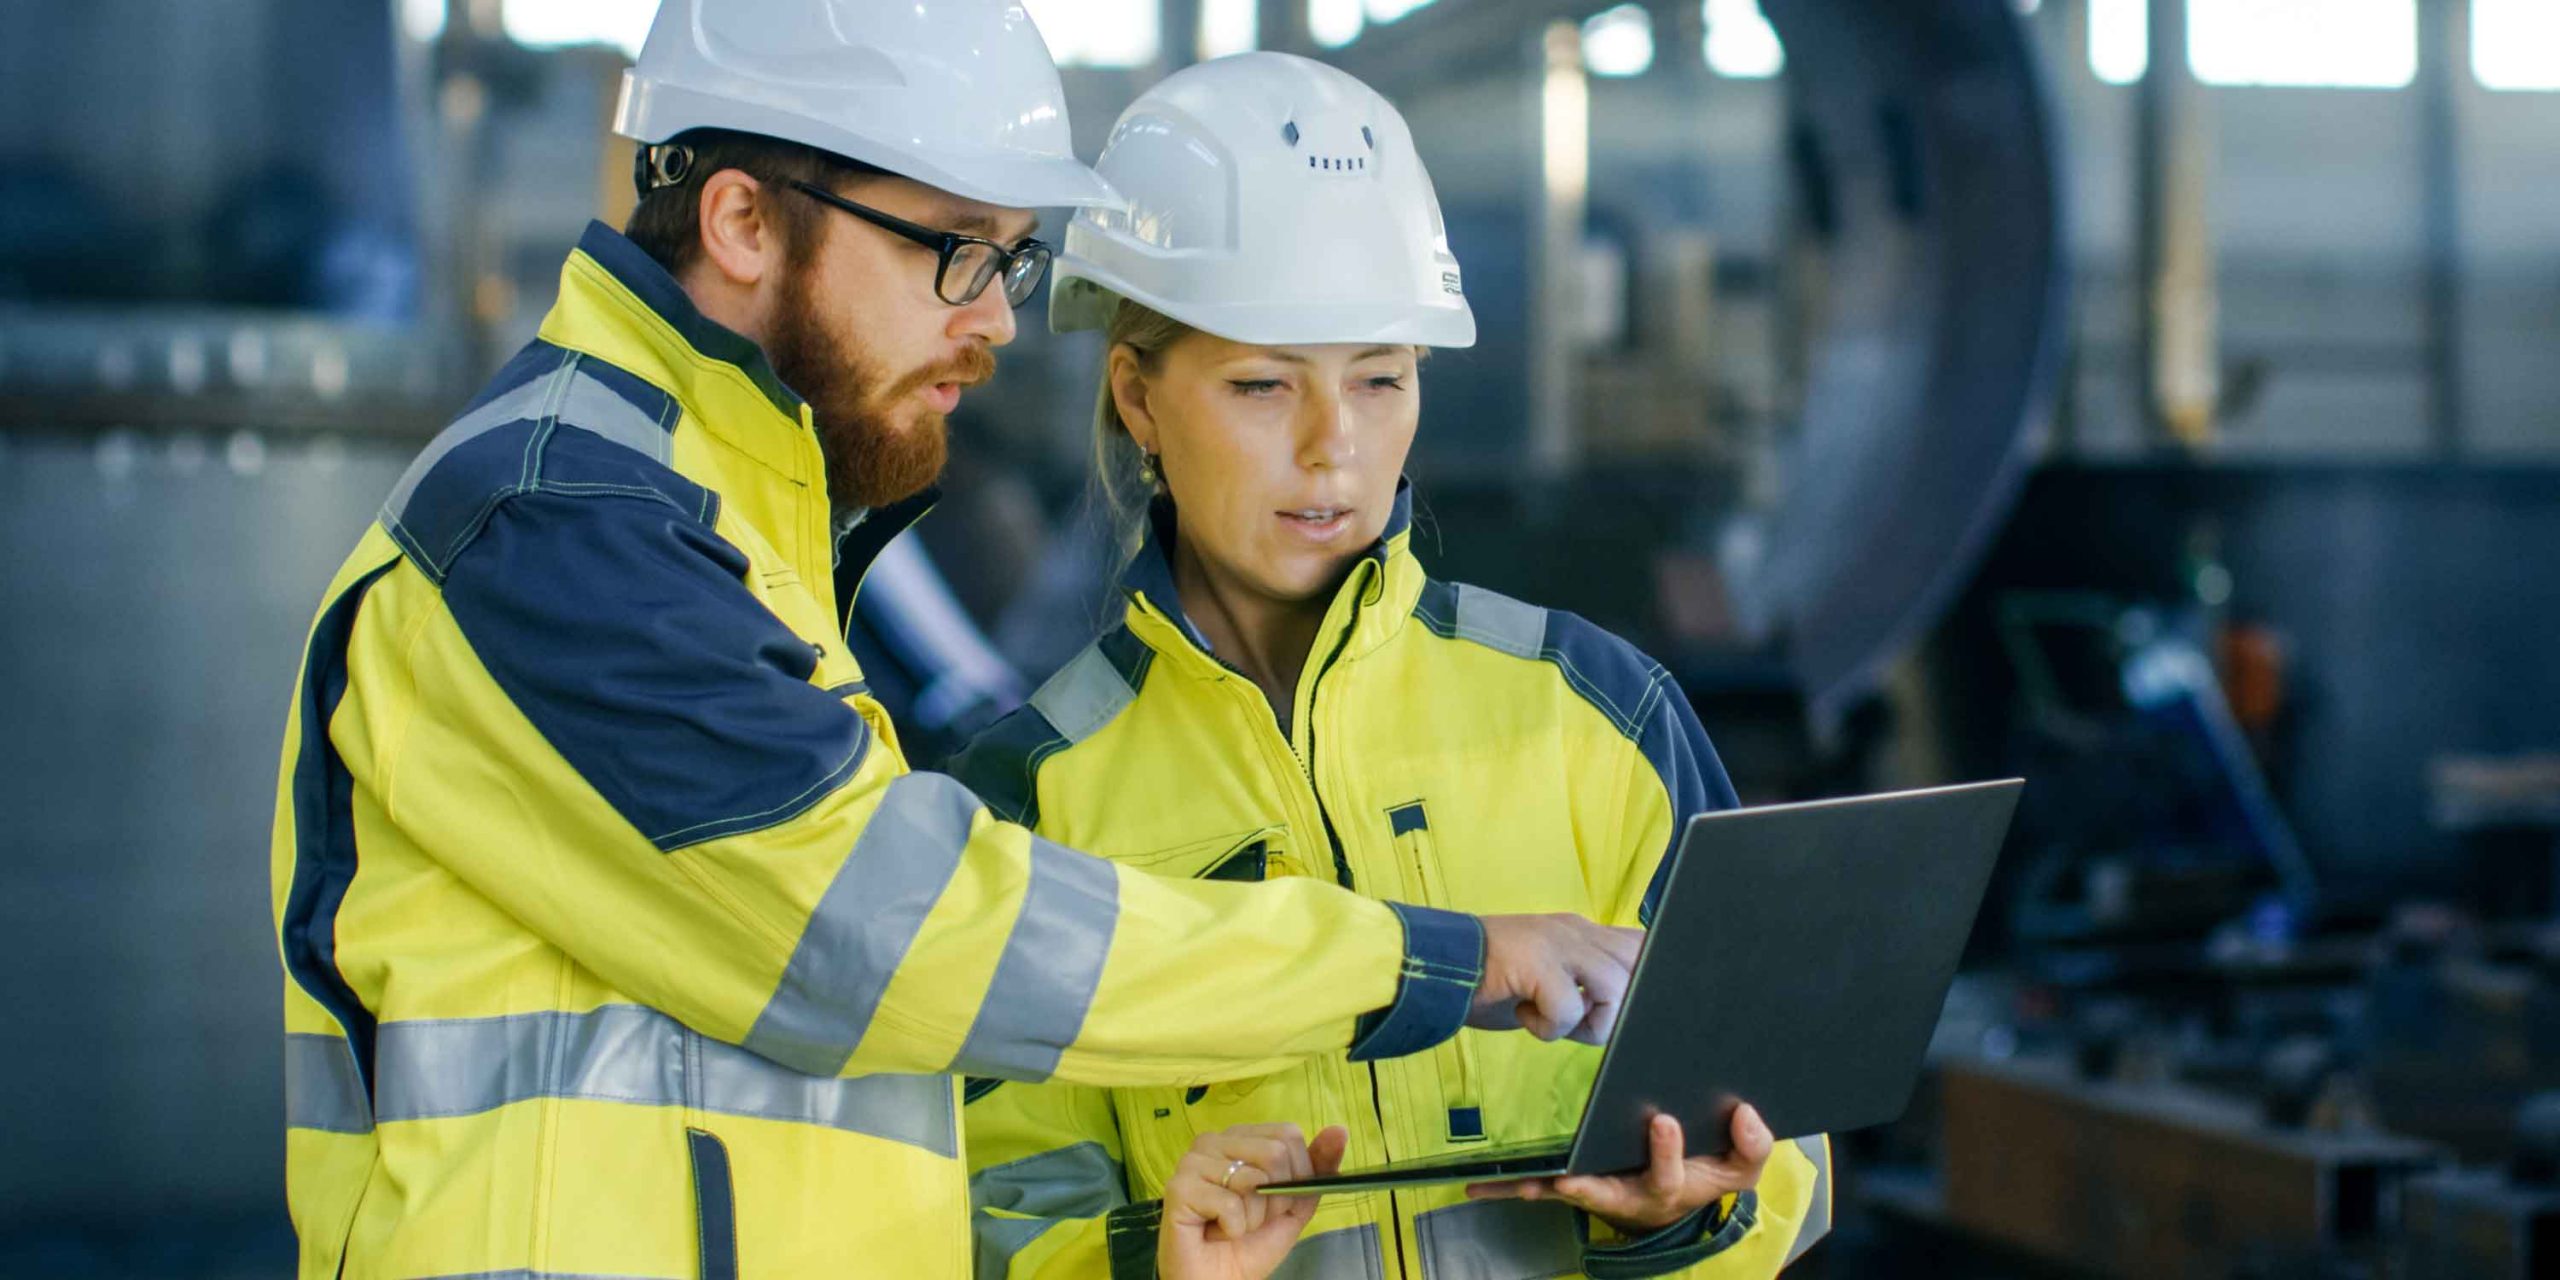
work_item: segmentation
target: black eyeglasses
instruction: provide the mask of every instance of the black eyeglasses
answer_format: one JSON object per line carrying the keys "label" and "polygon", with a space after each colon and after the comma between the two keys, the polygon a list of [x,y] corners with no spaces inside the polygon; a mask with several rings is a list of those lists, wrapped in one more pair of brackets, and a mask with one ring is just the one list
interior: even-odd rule
{"label": "black eyeglasses", "polygon": [[939,257],[936,281],[936,294],[949,305],[966,306],[1001,275],[1005,299],[1015,308],[1025,304],[1044,276],[1052,259],[1052,248],[1040,240],[1028,238],[1012,249],[988,239],[932,229],[846,199],[812,183],[794,180],[790,185],[820,201],[920,245],[937,250]]}

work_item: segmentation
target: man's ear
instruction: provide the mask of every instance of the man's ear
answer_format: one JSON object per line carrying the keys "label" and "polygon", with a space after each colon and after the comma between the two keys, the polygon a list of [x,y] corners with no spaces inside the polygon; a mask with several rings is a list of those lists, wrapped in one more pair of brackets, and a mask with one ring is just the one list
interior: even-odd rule
{"label": "man's ear", "polygon": [[1114,345],[1108,356],[1106,369],[1116,410],[1134,442],[1143,454],[1159,453],[1158,426],[1148,405],[1148,383],[1136,349],[1126,342]]}
{"label": "man's ear", "polygon": [[785,255],[780,230],[765,208],[767,190],[754,178],[737,169],[724,169],[712,175],[703,185],[698,206],[700,236],[705,264],[730,282],[744,288],[753,288],[779,269]]}

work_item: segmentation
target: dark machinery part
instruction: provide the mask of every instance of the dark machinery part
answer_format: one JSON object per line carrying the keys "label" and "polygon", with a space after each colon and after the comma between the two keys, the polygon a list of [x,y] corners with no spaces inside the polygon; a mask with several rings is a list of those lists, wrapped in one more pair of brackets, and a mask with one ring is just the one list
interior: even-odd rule
{"label": "dark machinery part", "polygon": [[1955,0],[1922,6],[1886,0],[1766,0],[1764,10],[1786,45],[1794,134],[1789,150],[1828,288],[1817,300],[1799,434],[1761,562],[1734,573],[1734,592],[1747,610],[1779,627],[1817,728],[1828,732],[1875,685],[1883,668],[1934,625],[2009,511],[2027,467],[2029,442],[2045,416],[2061,352],[2065,291],[2057,126],[2038,59],[2009,0]]}
{"label": "dark machinery part", "polygon": [[1954,1060],[1938,1072],[1944,1121],[1945,1212],[1955,1226],[2054,1262],[2109,1277],[2305,1275],[2376,1252],[2398,1222],[2401,1183],[2440,1164],[2442,1152],[2430,1143],[2383,1133],[2270,1127],[2246,1101],[2181,1085],[2081,1082],[2061,1062]]}
{"label": "dark machinery part", "polygon": [[2397,1249],[2393,1274],[2403,1280],[2537,1280],[2560,1273],[2560,1094],[2546,1093],[2527,1100],[2515,1120],[2514,1155],[2506,1169],[2468,1169],[2412,1179],[2404,1191],[2404,1234]]}

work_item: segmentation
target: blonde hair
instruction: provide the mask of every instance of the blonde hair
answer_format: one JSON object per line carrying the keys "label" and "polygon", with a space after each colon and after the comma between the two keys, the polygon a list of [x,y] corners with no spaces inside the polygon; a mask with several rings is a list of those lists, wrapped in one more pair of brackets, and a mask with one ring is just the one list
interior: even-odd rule
{"label": "blonde hair", "polygon": [[1124,297],[1117,299],[1107,325],[1102,374],[1094,417],[1093,467],[1096,484],[1119,549],[1124,555],[1133,553],[1144,540],[1149,508],[1161,486],[1161,477],[1151,480],[1145,474],[1142,454],[1118,411],[1110,368],[1110,353],[1125,343],[1133,349],[1141,368],[1151,372],[1164,349],[1196,331],[1193,327]]}

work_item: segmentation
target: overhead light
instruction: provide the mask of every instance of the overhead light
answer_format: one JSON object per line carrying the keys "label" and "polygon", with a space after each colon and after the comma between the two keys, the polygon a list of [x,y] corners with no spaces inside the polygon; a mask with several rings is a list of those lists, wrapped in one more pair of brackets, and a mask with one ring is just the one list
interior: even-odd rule
{"label": "overhead light", "polygon": [[1593,16],[1582,25],[1583,56],[1586,67],[1592,75],[1623,78],[1641,75],[1651,67],[1655,54],[1651,15],[1641,4],[1627,3]]}

